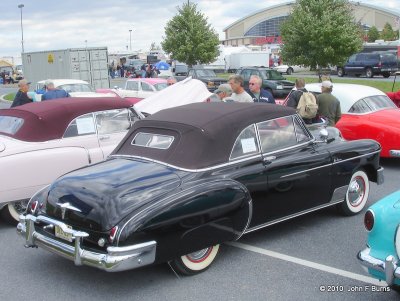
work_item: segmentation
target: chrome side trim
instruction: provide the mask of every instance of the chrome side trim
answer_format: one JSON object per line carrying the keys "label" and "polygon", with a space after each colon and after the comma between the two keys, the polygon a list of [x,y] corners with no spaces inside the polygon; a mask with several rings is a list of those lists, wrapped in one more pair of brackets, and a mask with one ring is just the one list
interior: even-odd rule
{"label": "chrome side trim", "polygon": [[385,261],[381,260],[370,255],[371,249],[367,246],[366,248],[358,253],[357,258],[360,261],[361,265],[378,272],[383,274],[386,278],[384,279],[389,286],[393,286],[395,279],[400,280],[400,269],[399,262],[396,262],[394,256],[390,255],[386,257]]}
{"label": "chrome side trim", "polygon": [[345,162],[357,159],[381,152],[379,151],[381,150],[377,151],[362,155],[354,157],[348,159],[340,160],[336,160],[332,163],[312,168],[306,170],[300,171],[282,176],[280,177],[283,178],[288,177],[304,173],[306,172],[315,170],[323,168],[330,166],[336,165]]}
{"label": "chrome side trim", "polygon": [[343,201],[338,201],[336,202],[332,202],[322,205],[315,207],[311,209],[305,210],[291,215],[281,218],[262,224],[251,228],[247,230],[244,234],[246,234],[275,224],[294,218],[305,214],[319,210],[328,207],[332,206],[341,202]]}
{"label": "chrome side trim", "polygon": [[[110,272],[115,272],[133,269],[142,266],[151,264],[155,261],[156,247],[156,241],[151,241],[129,246],[119,247],[108,247],[106,253],[100,253],[87,250],[82,247],[82,238],[90,235],[86,232],[76,231],[67,227],[64,223],[42,216],[35,217],[29,214],[25,216],[20,214],[20,222],[17,227],[17,233],[25,238],[25,247],[39,247],[73,261],[77,266],[86,265]],[[45,227],[52,225],[56,225],[62,228],[64,232],[71,234],[73,239],[73,245],[68,244],[44,235],[36,231],[35,224],[39,222],[47,224]]]}
{"label": "chrome side trim", "polygon": [[248,220],[245,227],[244,228],[242,232],[238,237],[237,240],[239,240],[246,232],[246,231],[248,228],[250,224],[252,218],[253,212],[253,203],[251,198],[249,201],[249,213]]}

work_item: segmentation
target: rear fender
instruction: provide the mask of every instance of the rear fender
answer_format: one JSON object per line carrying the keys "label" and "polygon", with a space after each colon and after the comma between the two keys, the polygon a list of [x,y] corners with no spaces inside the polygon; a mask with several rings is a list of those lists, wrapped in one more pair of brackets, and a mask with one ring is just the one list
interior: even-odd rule
{"label": "rear fender", "polygon": [[118,239],[118,245],[126,245],[143,240],[153,239],[157,241],[157,261],[164,261],[208,247],[226,241],[237,240],[248,227],[252,213],[252,204],[250,194],[244,185],[230,179],[216,179],[212,181],[208,180],[194,183],[188,183],[177,191],[169,196],[142,208],[123,224]]}

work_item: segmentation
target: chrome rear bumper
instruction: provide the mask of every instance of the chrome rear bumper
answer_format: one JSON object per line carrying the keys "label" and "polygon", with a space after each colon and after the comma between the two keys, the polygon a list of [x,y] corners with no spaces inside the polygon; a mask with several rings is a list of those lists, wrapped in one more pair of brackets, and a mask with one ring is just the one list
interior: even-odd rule
{"label": "chrome rear bumper", "polygon": [[385,280],[388,285],[391,286],[394,284],[395,279],[400,279],[400,268],[397,264],[394,257],[390,255],[386,257],[385,262],[370,255],[370,250],[372,250],[368,247],[358,253],[357,257],[360,262],[363,266],[381,273],[385,275]]}
{"label": "chrome rear bumper", "polygon": [[[74,261],[75,265],[86,265],[110,272],[115,272],[128,270],[151,264],[155,261],[156,247],[156,241],[151,241],[134,245],[119,247],[108,247],[106,253],[99,253],[87,250],[82,247],[82,239],[90,235],[88,233],[69,229],[66,224],[56,220],[47,217],[41,216],[36,217],[29,214],[25,216],[20,214],[20,222],[17,227],[17,233],[24,237],[26,242],[24,247],[40,247],[70,260]],[[64,232],[71,234],[73,241],[73,246],[42,234],[36,231],[35,226],[38,221],[47,225],[60,226]]]}

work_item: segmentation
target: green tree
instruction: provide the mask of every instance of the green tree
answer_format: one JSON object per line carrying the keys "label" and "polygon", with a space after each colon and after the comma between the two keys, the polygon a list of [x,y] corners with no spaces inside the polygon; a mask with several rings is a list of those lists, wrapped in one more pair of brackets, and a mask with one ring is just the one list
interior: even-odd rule
{"label": "green tree", "polygon": [[349,1],[345,0],[297,0],[290,16],[281,26],[281,34],[283,42],[282,51],[283,59],[293,65],[304,65],[313,68],[319,67],[320,73],[322,68],[331,65],[340,65],[344,63],[349,56],[361,50],[362,46],[362,32],[360,26],[356,24]]}
{"label": "green tree", "polygon": [[218,35],[208,22],[208,20],[202,13],[197,10],[197,5],[189,2],[185,3],[180,7],[178,7],[178,14],[173,17],[167,24],[165,28],[165,35],[164,39],[161,43],[162,47],[165,52],[170,54],[172,58],[185,63],[190,66],[197,64],[206,64],[215,61],[219,54],[219,39]]}
{"label": "green tree", "polygon": [[368,42],[374,42],[380,38],[380,34],[378,30],[375,26],[372,26],[369,30],[367,34],[368,38]]}
{"label": "green tree", "polygon": [[381,33],[381,39],[385,40],[386,41],[392,41],[397,39],[397,32],[393,31],[393,30],[392,26],[388,23],[387,22],[384,26],[384,28]]}

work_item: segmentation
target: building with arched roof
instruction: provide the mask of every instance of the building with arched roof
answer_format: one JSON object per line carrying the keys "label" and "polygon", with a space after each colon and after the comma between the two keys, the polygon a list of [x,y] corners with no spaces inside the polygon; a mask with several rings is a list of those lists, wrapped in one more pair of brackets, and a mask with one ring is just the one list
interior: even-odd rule
{"label": "building with arched roof", "polygon": [[[239,20],[224,28],[225,38],[222,42],[223,45],[229,46],[252,45],[281,44],[280,25],[290,14],[293,8],[295,2],[291,1],[282,4],[269,7],[258,11]],[[353,9],[356,22],[358,22],[366,29],[374,26],[381,31],[386,23],[390,23],[394,30],[399,29],[400,17],[400,13],[377,7],[372,5],[368,5],[360,1],[356,2],[351,2]]]}

